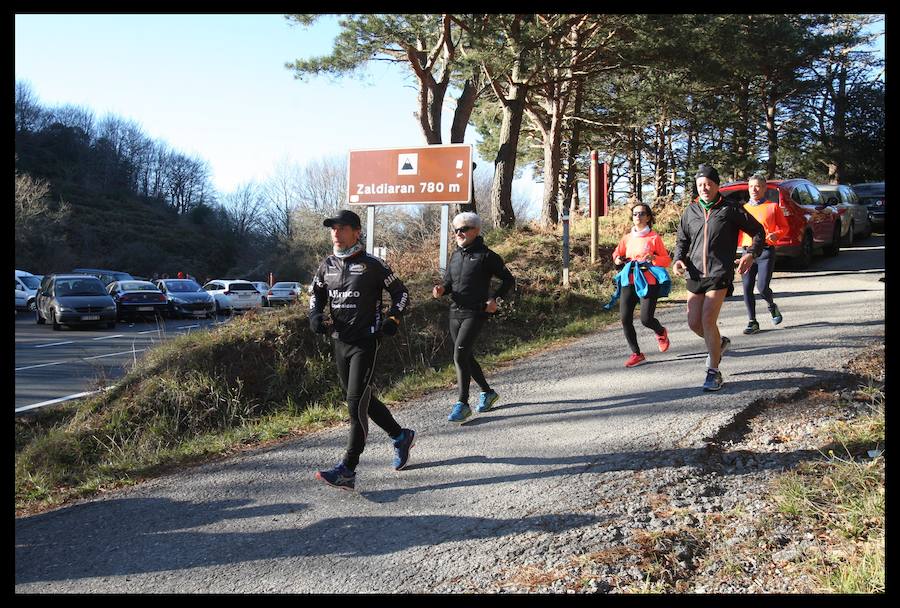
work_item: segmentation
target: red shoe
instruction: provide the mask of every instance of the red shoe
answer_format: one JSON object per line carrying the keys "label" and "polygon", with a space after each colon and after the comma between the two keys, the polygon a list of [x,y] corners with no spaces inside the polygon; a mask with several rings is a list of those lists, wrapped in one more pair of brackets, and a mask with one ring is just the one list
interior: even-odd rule
{"label": "red shoe", "polygon": [[670,342],[668,338],[668,333],[666,328],[664,328],[664,332],[662,336],[656,336],[658,342],[658,346],[661,353],[667,351],[670,345]]}
{"label": "red shoe", "polygon": [[641,353],[633,353],[625,363],[625,367],[633,367],[639,365],[645,361],[646,359],[645,355]]}

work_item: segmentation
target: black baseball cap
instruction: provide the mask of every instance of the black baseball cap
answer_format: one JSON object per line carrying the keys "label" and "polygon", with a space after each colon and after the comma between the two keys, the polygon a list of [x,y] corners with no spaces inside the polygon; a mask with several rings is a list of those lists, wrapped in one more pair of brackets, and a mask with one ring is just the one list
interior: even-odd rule
{"label": "black baseball cap", "polygon": [[361,229],[361,221],[359,216],[355,213],[349,210],[343,209],[335,217],[326,218],[323,222],[324,227],[330,227],[336,224],[347,225],[356,229]]}

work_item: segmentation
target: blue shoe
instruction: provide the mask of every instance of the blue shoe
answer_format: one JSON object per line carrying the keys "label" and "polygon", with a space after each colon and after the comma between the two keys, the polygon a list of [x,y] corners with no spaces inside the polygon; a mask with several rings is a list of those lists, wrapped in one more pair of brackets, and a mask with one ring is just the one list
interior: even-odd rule
{"label": "blue shoe", "polygon": [[783,318],[777,305],[773,304],[770,308],[770,312],[772,316],[773,324],[776,325],[780,324],[782,322]]}
{"label": "blue shoe", "polygon": [[476,412],[481,413],[490,411],[499,398],[499,395],[493,390],[489,392],[481,392],[478,405],[476,407]]}
{"label": "blue shoe", "polygon": [[713,370],[709,369],[707,373],[706,379],[702,387],[704,392],[716,391],[720,390],[724,384],[721,372],[717,370]]}
{"label": "blue shoe", "polygon": [[472,412],[468,404],[461,402],[457,402],[454,406],[448,418],[448,421],[455,422],[462,422],[470,416]]}
{"label": "blue shoe", "polygon": [[351,471],[342,463],[331,469],[323,471],[318,471],[314,476],[332,486],[347,490],[353,490],[355,486],[355,480],[356,476],[355,472]]}
{"label": "blue shoe", "polygon": [[410,450],[415,444],[415,431],[408,429],[402,429],[401,435],[393,441],[395,455],[393,463],[395,470],[401,470],[407,466],[409,457]]}

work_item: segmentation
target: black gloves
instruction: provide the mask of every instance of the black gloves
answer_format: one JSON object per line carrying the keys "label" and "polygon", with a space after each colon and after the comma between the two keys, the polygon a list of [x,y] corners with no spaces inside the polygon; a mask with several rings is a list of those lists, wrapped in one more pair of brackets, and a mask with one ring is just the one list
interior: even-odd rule
{"label": "black gloves", "polygon": [[383,322],[381,327],[381,331],[383,335],[388,336],[392,336],[396,334],[399,328],[399,321],[395,317],[391,316],[386,318]]}
{"label": "black gloves", "polygon": [[321,334],[325,334],[327,330],[325,323],[321,314],[313,314],[315,313],[309,315],[309,322],[310,328],[314,333]]}

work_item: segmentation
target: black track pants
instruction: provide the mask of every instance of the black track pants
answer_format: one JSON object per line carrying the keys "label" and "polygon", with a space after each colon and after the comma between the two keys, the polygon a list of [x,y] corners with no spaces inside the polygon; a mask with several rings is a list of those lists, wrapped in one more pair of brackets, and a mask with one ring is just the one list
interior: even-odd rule
{"label": "black track pants", "polygon": [[346,396],[349,411],[351,431],[349,441],[343,463],[347,468],[354,470],[364,449],[368,433],[368,418],[372,419],[375,423],[392,437],[399,435],[402,430],[385,405],[372,394],[371,383],[379,345],[378,339],[372,338],[353,343],[346,343],[339,340],[334,340],[334,353],[339,379]]}
{"label": "black track pants", "polygon": [[770,309],[774,306],[774,298],[773,293],[769,286],[774,268],[775,257],[774,249],[766,247],[742,278],[744,303],[750,320],[756,320],[756,299],[754,293],[754,281],[761,297],[767,302]]}
{"label": "black track pants", "polygon": [[633,321],[634,311],[639,301],[641,306],[640,318],[643,325],[652,330],[659,336],[663,334],[664,328],[655,317],[655,311],[659,290],[659,285],[649,285],[646,297],[640,299],[633,285],[622,286],[620,296],[620,313],[621,321],[627,342],[633,353],[640,353]]}
{"label": "black track pants", "polygon": [[486,320],[484,317],[456,318],[451,316],[449,321],[450,331],[454,344],[454,361],[457,373],[458,393],[458,401],[468,404],[470,380],[474,379],[483,392],[489,392],[491,389],[483,374],[482,369],[474,357],[474,344]]}

